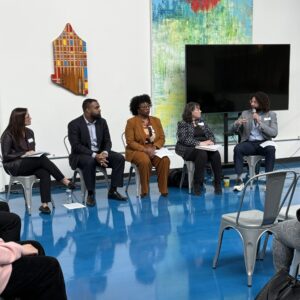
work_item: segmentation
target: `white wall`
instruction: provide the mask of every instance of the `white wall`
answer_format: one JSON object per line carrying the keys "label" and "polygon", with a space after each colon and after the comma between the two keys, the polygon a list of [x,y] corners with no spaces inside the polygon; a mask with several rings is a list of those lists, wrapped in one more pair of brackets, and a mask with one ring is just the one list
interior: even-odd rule
{"label": "white wall", "polygon": [[[50,76],[53,72],[52,40],[58,37],[66,23],[70,22],[78,35],[87,42],[88,58],[89,96],[99,99],[103,115],[107,120],[110,128],[115,151],[123,151],[120,136],[126,121],[130,115],[128,107],[130,98],[139,93],[151,93],[151,46],[150,41],[151,9],[150,0],[118,0],[114,1],[98,0],[88,0],[84,2],[77,0],[53,0],[49,1],[31,0],[0,0],[0,53],[1,61],[0,84],[0,132],[7,125],[10,111],[17,106],[28,107],[32,116],[32,127],[35,132],[38,148],[47,150],[59,156],[66,154],[62,141],[69,121],[81,114],[81,105],[83,97],[77,96],[51,83]],[[299,91],[300,73],[300,20],[299,16],[300,0],[253,0],[253,43],[291,43],[290,110],[277,113],[280,131],[278,139],[292,139],[300,136],[300,127],[297,122],[300,112]],[[280,142],[276,157],[290,157],[300,145],[300,141],[292,142]],[[58,164],[67,175],[72,175],[66,160],[58,160]],[[172,167],[181,165],[181,161],[174,157]],[[6,180],[0,175],[0,190]],[[300,152],[294,156],[300,156]]]}

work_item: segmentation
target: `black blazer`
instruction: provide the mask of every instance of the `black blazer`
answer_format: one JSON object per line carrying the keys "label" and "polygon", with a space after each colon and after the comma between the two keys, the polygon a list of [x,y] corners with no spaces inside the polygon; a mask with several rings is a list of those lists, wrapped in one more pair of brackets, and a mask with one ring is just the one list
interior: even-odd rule
{"label": "black blazer", "polygon": [[[93,152],[91,149],[91,142],[89,133],[87,125],[83,115],[71,121],[68,125],[68,135],[69,141],[71,145],[71,153],[69,157],[69,161],[70,165],[73,170],[77,168],[78,161],[80,155],[87,155],[92,156]],[[112,144],[108,127],[106,120],[102,118],[97,120],[95,125],[96,129],[97,142],[100,154],[103,151],[111,152]]]}
{"label": "black blazer", "polygon": [[175,151],[176,153],[184,158],[188,156],[195,147],[195,146],[199,144],[200,141],[210,140],[214,142],[215,142],[215,137],[212,131],[203,119],[200,119],[196,121],[200,124],[204,124],[202,125],[201,125],[204,132],[205,137],[202,139],[195,139],[194,136],[194,132],[195,128],[191,122],[182,121],[178,122],[177,127],[177,142],[175,147]]}
{"label": "black blazer", "polygon": [[30,128],[25,128],[25,139],[27,143],[27,149],[25,149],[18,144],[15,139],[9,131],[4,132],[1,138],[1,145],[3,165],[4,169],[10,174],[16,176],[20,167],[22,159],[21,156],[25,154],[26,152],[31,150],[35,150],[35,142],[34,133]]}

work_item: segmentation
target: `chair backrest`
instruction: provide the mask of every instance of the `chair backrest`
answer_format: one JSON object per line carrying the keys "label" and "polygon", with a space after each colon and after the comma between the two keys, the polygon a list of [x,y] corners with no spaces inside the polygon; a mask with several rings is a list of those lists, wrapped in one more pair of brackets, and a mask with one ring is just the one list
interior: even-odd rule
{"label": "chair backrest", "polygon": [[298,175],[295,180],[295,182],[293,188],[291,192],[291,196],[289,198],[287,206],[285,212],[284,220],[288,220],[290,218],[289,215],[289,210],[291,206],[293,198],[297,185],[298,182],[300,178],[300,175]]}
{"label": "chair backrest", "polygon": [[[262,221],[261,226],[273,224],[277,219],[280,211],[283,206],[286,202],[290,202],[293,195],[293,191],[295,186],[297,176],[296,172],[288,170],[281,171],[275,171],[257,175],[249,179],[245,185],[242,196],[241,197],[239,210],[237,216],[236,223],[239,224],[239,217],[243,207],[243,204],[246,193],[250,187],[252,182],[257,179],[266,178],[266,190],[264,194],[264,206],[263,217]],[[286,192],[283,191],[286,186]]]}
{"label": "chair backrest", "polygon": [[68,135],[66,135],[63,140],[64,144],[65,147],[68,154],[69,156],[71,153],[71,147],[68,137]]}

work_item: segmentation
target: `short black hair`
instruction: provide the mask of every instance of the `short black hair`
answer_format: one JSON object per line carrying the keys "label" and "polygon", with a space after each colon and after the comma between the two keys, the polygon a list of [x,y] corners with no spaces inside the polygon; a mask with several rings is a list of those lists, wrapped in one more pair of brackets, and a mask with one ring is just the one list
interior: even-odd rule
{"label": "short black hair", "polygon": [[188,102],[185,107],[182,115],[182,119],[187,122],[192,122],[192,112],[193,112],[195,108],[200,108],[200,104],[196,102]]}
{"label": "short black hair", "polygon": [[259,91],[252,95],[250,99],[252,99],[254,97],[257,101],[259,105],[258,109],[264,112],[269,112],[270,110],[270,101],[268,95],[266,93]]}
{"label": "short black hair", "polygon": [[139,95],[132,98],[130,104],[130,110],[133,115],[138,115],[138,111],[140,104],[144,103],[148,103],[151,107],[152,105],[152,104],[150,96],[146,94],[142,94],[144,95]]}
{"label": "short black hair", "polygon": [[88,98],[84,100],[82,104],[82,108],[85,113],[86,110],[92,102],[99,102],[95,99]]}

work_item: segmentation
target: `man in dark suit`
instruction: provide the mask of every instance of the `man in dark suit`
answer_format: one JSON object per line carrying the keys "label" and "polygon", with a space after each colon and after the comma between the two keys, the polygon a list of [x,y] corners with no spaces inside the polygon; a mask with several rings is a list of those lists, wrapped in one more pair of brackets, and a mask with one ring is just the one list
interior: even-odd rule
{"label": "man in dark suit", "polygon": [[117,187],[123,187],[123,174],[125,161],[123,155],[120,154],[111,150],[112,145],[108,126],[106,120],[101,117],[101,113],[100,106],[97,100],[93,99],[85,99],[82,105],[83,115],[75,119],[68,124],[68,136],[71,146],[71,153],[69,157],[70,165],[72,169],[80,168],[82,170],[85,183],[88,191],[87,202],[88,206],[95,206],[95,176],[96,166],[112,168],[110,189],[108,193],[108,198],[123,201],[127,199],[117,191]]}

